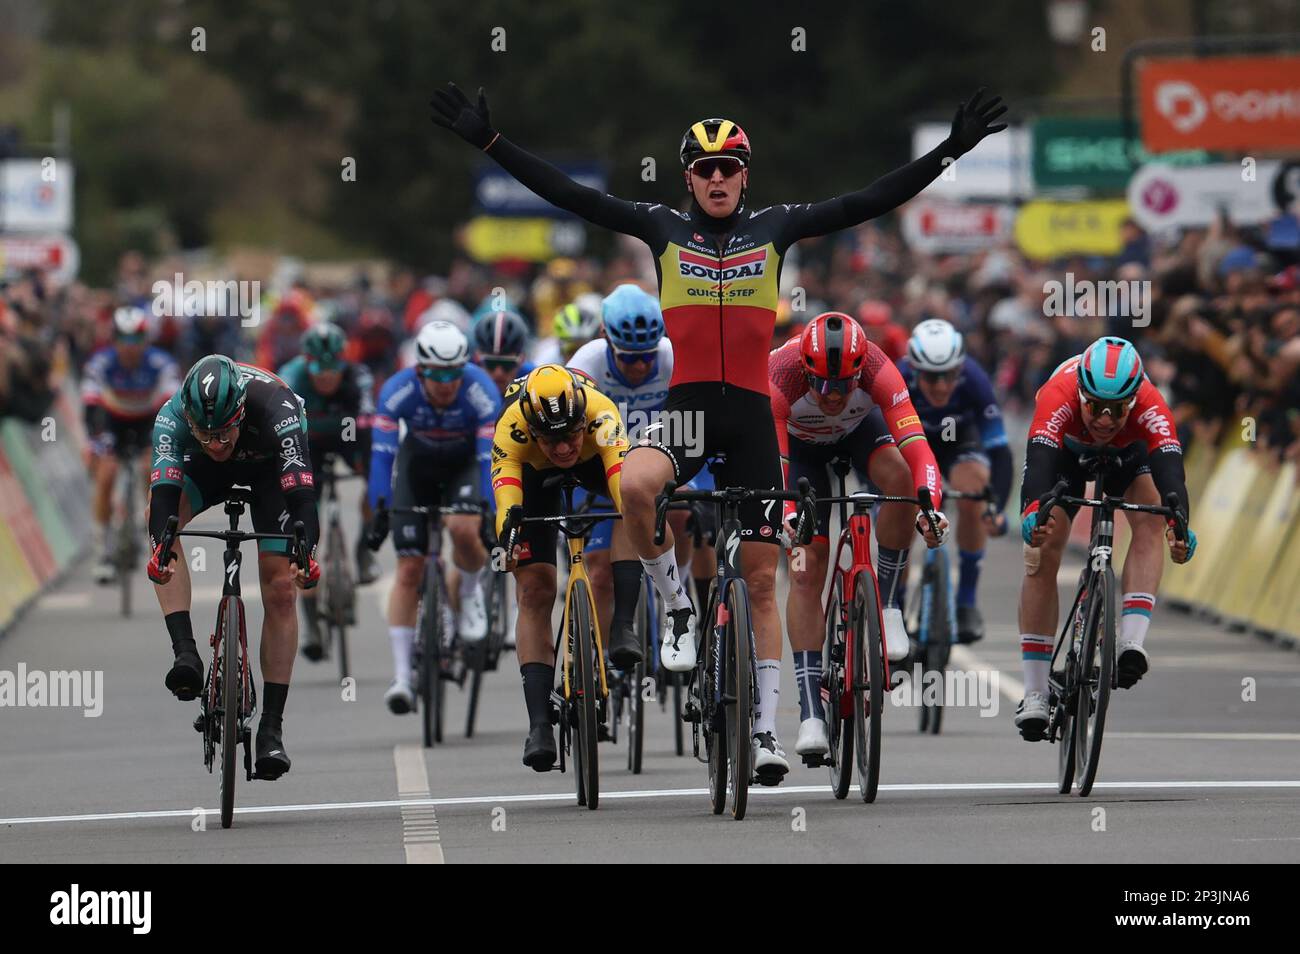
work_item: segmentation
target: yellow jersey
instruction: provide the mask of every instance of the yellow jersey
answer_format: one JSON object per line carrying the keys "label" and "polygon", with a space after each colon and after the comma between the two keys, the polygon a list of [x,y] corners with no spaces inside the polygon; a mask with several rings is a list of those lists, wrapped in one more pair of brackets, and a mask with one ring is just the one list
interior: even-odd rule
{"label": "yellow jersey", "polygon": [[[518,399],[522,384],[521,379],[510,385],[504,395],[506,406],[497,423],[493,440],[491,480],[496,509],[496,533],[500,534],[509,508],[523,503],[522,469],[527,465],[537,470],[558,469],[547,457],[528,430]],[[629,449],[627,435],[617,407],[610,399],[590,385],[582,384],[586,394],[586,423],[584,441],[575,467],[597,456],[601,459],[610,496],[617,511],[621,512],[620,475],[623,460]]]}

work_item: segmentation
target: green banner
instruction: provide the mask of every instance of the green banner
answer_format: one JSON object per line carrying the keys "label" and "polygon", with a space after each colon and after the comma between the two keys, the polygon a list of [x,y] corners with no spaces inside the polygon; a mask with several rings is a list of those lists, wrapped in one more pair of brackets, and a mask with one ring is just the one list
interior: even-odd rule
{"label": "green banner", "polygon": [[[1154,158],[1135,140],[1131,140],[1132,150],[1126,147],[1120,118],[1043,118],[1033,124],[1032,168],[1036,188],[1083,187],[1098,191],[1123,192],[1135,169],[1134,160],[1140,165]],[[1200,165],[1212,161],[1214,155],[1203,150],[1160,153],[1159,162],[1171,165]]]}

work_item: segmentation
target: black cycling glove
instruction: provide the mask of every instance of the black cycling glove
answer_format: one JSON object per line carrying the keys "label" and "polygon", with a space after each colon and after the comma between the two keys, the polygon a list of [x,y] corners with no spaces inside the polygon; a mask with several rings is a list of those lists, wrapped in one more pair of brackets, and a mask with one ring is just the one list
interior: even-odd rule
{"label": "black cycling glove", "polygon": [[950,135],[950,141],[958,146],[965,152],[970,152],[984,137],[1007,128],[1007,123],[991,124],[1008,110],[999,96],[994,96],[988,101],[980,102],[986,90],[982,86],[971,99],[960,104],[954,118]]}
{"label": "black cycling glove", "polygon": [[497,136],[490,124],[489,112],[483,87],[479,88],[477,105],[473,104],[454,83],[448,83],[447,89],[435,91],[430,102],[432,122],[452,131],[480,150],[485,149]]}
{"label": "black cycling glove", "polygon": [[365,545],[372,551],[378,551],[382,546],[389,532],[389,511],[381,507],[375,512],[365,537]]}

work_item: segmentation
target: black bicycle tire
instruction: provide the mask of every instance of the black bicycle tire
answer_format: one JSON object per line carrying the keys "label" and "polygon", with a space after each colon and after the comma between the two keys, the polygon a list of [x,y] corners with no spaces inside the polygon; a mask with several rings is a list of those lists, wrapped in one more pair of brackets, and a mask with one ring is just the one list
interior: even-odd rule
{"label": "black bicycle tire", "polygon": [[851,668],[855,725],[854,729],[859,790],[864,802],[873,803],[878,793],[884,689],[881,624],[874,578],[865,571],[860,571],[854,586],[853,611],[850,616],[850,625],[856,627]]}
{"label": "black bicycle tire", "polygon": [[599,802],[597,701],[596,694],[594,623],[591,614],[589,593],[585,581],[579,579],[572,586],[569,609],[576,685],[570,685],[570,691],[578,694],[578,739],[577,774],[585,796],[586,808],[596,811]]}
{"label": "black bicycle tire", "polygon": [[[1116,635],[1116,582],[1112,568],[1108,564],[1099,575],[1101,580],[1101,602],[1092,601],[1094,613],[1099,613],[1106,632],[1098,634],[1096,621],[1090,619],[1085,636],[1086,658],[1091,665],[1096,640],[1100,638],[1100,666],[1096,674],[1097,688],[1097,702],[1093,707],[1087,693],[1081,692],[1076,727],[1079,741],[1076,745],[1076,753],[1079,797],[1086,797],[1090,794],[1097,775],[1104,736],[1105,723],[1112,684]],[[1081,727],[1085,704],[1089,706],[1091,718]],[[1094,576],[1093,586],[1097,583],[1098,576]],[[1085,732],[1087,745],[1078,744],[1085,741]]]}
{"label": "black bicycle tire", "polygon": [[853,769],[853,719],[843,719],[842,710],[844,676],[843,647],[838,654],[841,660],[839,672],[833,670],[836,644],[844,646],[844,634],[839,622],[844,610],[843,597],[843,576],[837,569],[833,575],[825,617],[824,667],[831,675],[826,709],[830,762],[828,769],[833,795],[838,800],[845,799],[851,785]]}
{"label": "black bicycle tire", "polygon": [[222,764],[220,788],[221,807],[220,811],[221,827],[226,830],[232,827],[236,776],[236,753],[240,741],[239,710],[241,677],[239,671],[239,628],[241,616],[238,597],[228,596],[223,598],[218,637],[221,650],[221,693],[222,707],[221,760]]}
{"label": "black bicycle tire", "polygon": [[754,671],[753,640],[746,586],[742,579],[732,581],[731,589],[727,671],[733,682],[734,701],[727,736],[729,746],[731,805],[732,817],[738,821],[745,817],[749,784],[753,773],[751,762],[752,751]]}
{"label": "black bicycle tire", "polygon": [[419,642],[419,660],[418,685],[423,747],[430,748],[437,742],[435,721],[436,707],[435,694],[440,690],[440,646],[439,631],[441,610],[438,604],[439,589],[436,581],[437,562],[429,558],[426,563],[417,620],[417,638]]}
{"label": "black bicycle tire", "polygon": [[647,602],[649,595],[642,585],[636,611],[641,649],[641,661],[636,664],[630,674],[624,674],[631,678],[628,712],[628,770],[635,775],[641,774],[643,766],[645,715],[644,683],[647,676],[649,653],[650,610]]}
{"label": "black bicycle tire", "polygon": [[135,498],[134,461],[124,460],[118,465],[126,468],[126,473],[123,479],[123,520],[119,532],[117,568],[120,598],[120,613],[123,618],[130,618],[132,614],[132,588],[134,583],[135,531],[134,514]]}
{"label": "black bicycle tire", "polygon": [[717,638],[717,630],[713,624],[717,617],[717,597],[718,587],[715,583],[711,588],[706,612],[701,622],[704,628],[696,668],[696,684],[699,690],[700,724],[705,741],[708,769],[710,801],[713,815],[721,815],[727,805],[729,763],[727,756],[727,724],[724,706],[717,704],[715,697],[719,692],[712,675],[710,663],[715,653],[714,645]]}

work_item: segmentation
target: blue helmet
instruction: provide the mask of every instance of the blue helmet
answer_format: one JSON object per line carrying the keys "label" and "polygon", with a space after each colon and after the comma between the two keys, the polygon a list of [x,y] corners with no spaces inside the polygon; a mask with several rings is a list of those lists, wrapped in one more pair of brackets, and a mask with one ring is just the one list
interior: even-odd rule
{"label": "blue helmet", "polygon": [[643,352],[655,349],[664,334],[665,328],[659,302],[655,297],[634,284],[624,284],[617,287],[602,303],[602,314],[606,337],[614,348],[622,351]]}
{"label": "blue helmet", "polygon": [[1084,351],[1077,367],[1078,386],[1082,395],[1102,401],[1119,401],[1131,398],[1137,393],[1143,379],[1144,373],[1142,361],[1134,345],[1124,339],[1115,337],[1101,337]]}

